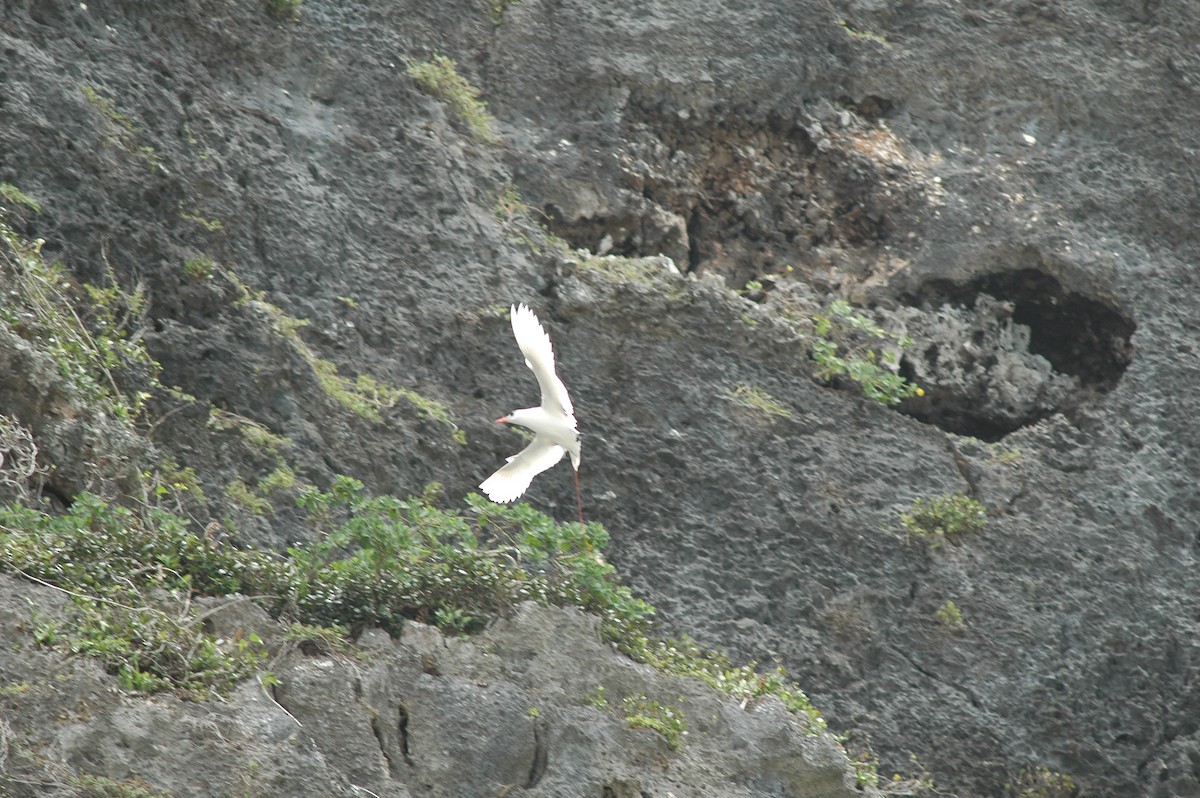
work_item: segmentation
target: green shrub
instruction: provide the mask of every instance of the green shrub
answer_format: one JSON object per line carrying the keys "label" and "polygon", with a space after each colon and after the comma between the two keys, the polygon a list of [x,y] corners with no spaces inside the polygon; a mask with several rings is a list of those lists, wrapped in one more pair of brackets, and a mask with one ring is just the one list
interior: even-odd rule
{"label": "green shrub", "polygon": [[0,182],[0,197],[9,202],[25,206],[37,213],[41,212],[41,204],[35,199],[24,192],[16,186],[6,182]]}
{"label": "green shrub", "polygon": [[1076,784],[1070,776],[1050,769],[1044,766],[1022,768],[1015,783],[1006,784],[1006,798],[1070,798],[1077,794]]}
{"label": "green shrub", "polygon": [[210,257],[204,256],[199,257],[187,260],[184,264],[182,270],[185,276],[189,279],[195,281],[207,280],[212,278],[216,265]]}
{"label": "green shrub", "polygon": [[963,614],[957,605],[952,600],[946,600],[935,612],[935,618],[947,628],[953,631],[960,631],[966,629],[966,623]]}
{"label": "green shrub", "polygon": [[139,413],[150,396],[143,388],[156,388],[159,365],[149,356],[139,335],[148,300],[139,288],[126,292],[112,281],[107,288],[76,282],[59,263],[47,263],[41,255],[43,241],[27,242],[0,219],[0,277],[6,289],[0,297],[0,322],[54,359],[59,372],[79,399],[96,404],[118,419],[129,420]]}
{"label": "green shrub", "polygon": [[519,4],[520,0],[487,0],[489,15],[494,25],[498,26],[502,23],[505,12],[508,7]]}
{"label": "green shrub", "polygon": [[660,703],[643,695],[625,697],[623,704],[627,722],[631,728],[646,728],[655,731],[661,735],[672,750],[677,750],[682,746],[683,738],[687,735],[685,718],[682,711]]}
{"label": "green shrub", "polygon": [[844,379],[856,384],[864,396],[885,405],[895,405],[907,398],[924,395],[924,391],[897,373],[898,359],[895,349],[905,349],[913,343],[908,337],[884,330],[865,316],[856,312],[845,300],[836,300],[823,313],[815,315],[812,320],[814,334],[811,341],[811,357],[816,362],[818,378],[833,385]]}
{"label": "green shrub", "polygon": [[484,143],[494,143],[500,139],[495,130],[494,121],[484,102],[479,99],[480,91],[458,72],[456,63],[451,59],[441,55],[434,55],[431,60],[423,62],[413,62],[408,65],[407,72],[425,92],[448,103],[455,114],[466,126],[473,138]]}
{"label": "green shrub", "polygon": [[653,607],[635,597],[601,555],[609,536],[600,524],[559,523],[525,504],[498,505],[472,493],[463,511],[440,509],[432,503],[439,486],[431,486],[421,498],[370,497],[357,480],[339,476],[327,492],[310,487],[298,497],[315,542],[290,549],[287,556],[235,546],[189,530],[186,519],[159,508],[136,512],[81,493],[65,514],[56,516],[18,505],[0,506],[0,569],[68,591],[75,602],[67,621],[34,623],[39,643],[98,657],[129,688],[147,691],[174,688],[194,696],[222,692],[263,666],[264,648],[256,638],[221,643],[205,633],[189,598],[240,593],[292,625],[294,635],[309,640],[330,639],[313,628],[334,629],[333,638],[352,628],[375,625],[397,635],[408,619],[437,624],[449,633],[473,633],[527,599],[544,605],[577,607],[600,617],[602,635],[628,656],[668,674],[697,679],[743,703],[765,695],[777,695],[790,710],[804,715],[813,734],[825,728],[817,710],[782,670],[760,675],[753,665],[738,665],[687,640],[661,640],[652,635]]}
{"label": "green shrub", "polygon": [[88,494],[80,494],[65,515],[54,516],[16,504],[0,508],[0,568],[66,591],[72,600],[68,620],[60,624],[36,620],[35,635],[42,644],[97,657],[129,689],[152,691],[172,686],[196,697],[227,690],[265,663],[266,653],[260,641],[252,635],[236,641],[218,642],[191,612],[190,593],[221,595],[242,590],[249,593],[276,585],[285,567],[268,554],[238,551],[187,532],[184,519],[164,511],[148,510],[147,519]]}
{"label": "green shrub", "polygon": [[759,412],[768,419],[781,418],[788,418],[792,417],[792,411],[763,389],[758,387],[744,384],[738,384],[727,391],[727,398],[741,406]]}
{"label": "green shrub", "polygon": [[985,527],[988,520],[986,507],[976,500],[960,493],[935,497],[915,499],[908,513],[901,514],[901,522],[909,533],[931,540],[932,545],[939,546],[949,539],[971,532],[977,532]]}

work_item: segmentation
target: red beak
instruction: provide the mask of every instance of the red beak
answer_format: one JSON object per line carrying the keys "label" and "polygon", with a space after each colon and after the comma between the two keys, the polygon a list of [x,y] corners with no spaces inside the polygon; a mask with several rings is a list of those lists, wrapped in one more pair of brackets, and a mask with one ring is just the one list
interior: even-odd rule
{"label": "red beak", "polygon": [[500,423],[505,424],[509,423],[509,418],[507,417],[503,417],[496,419],[495,423]]}

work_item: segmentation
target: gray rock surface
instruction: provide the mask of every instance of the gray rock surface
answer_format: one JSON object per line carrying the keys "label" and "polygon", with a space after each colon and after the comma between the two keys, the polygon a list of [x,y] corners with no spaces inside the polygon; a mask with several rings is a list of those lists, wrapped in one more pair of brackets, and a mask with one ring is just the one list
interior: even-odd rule
{"label": "gray rock surface", "polygon": [[[844,755],[828,735],[812,736],[774,697],[742,708],[695,681],[664,677],[601,644],[596,619],[578,612],[525,606],[473,639],[444,638],[435,628],[413,623],[398,641],[375,629],[363,633],[357,655],[309,656],[289,648],[272,663],[280,685],[269,689],[252,680],[225,701],[191,702],[163,695],[148,698],[124,693],[91,662],[36,652],[27,631],[29,600],[36,603],[43,622],[59,619],[63,600],[53,592],[0,575],[0,624],[7,640],[22,641],[0,653],[7,705],[2,737],[7,788],[14,797],[71,793],[73,772],[144,784],[173,795],[344,796],[367,794],[392,797],[524,794],[535,796],[599,796],[621,793],[687,796],[785,795],[818,798],[857,795]],[[675,751],[654,730],[629,728],[622,705],[623,697],[649,696],[680,711],[688,724],[686,745]],[[241,629],[271,635],[273,621],[234,611]]]}
{"label": "gray rock surface", "polygon": [[[454,496],[472,489],[513,442],[487,422],[531,389],[497,307],[529,300],[548,323],[586,435],[583,476],[589,515],[613,532],[612,558],[668,626],[745,657],[783,662],[837,730],[878,753],[882,773],[912,772],[912,753],[945,793],[996,796],[1037,765],[1070,775],[1085,795],[1179,797],[1197,794],[1197,471],[1196,151],[1200,151],[1200,8],[1187,0],[1011,0],[893,4],[865,0],[637,3],[523,0],[494,25],[480,3],[304,1],[298,22],[279,22],[255,2],[200,0],[184,4],[10,0],[0,6],[0,178],[40,200],[42,212],[18,211],[19,228],[84,280],[144,281],[151,301],[145,335],[169,382],[198,397],[199,405],[163,408],[152,441],[207,479],[211,494],[270,469],[261,456],[207,426],[207,404],[251,418],[293,442],[285,455],[303,479],[325,485],[336,472],[356,475],[376,490],[409,493],[436,479]],[[361,690],[386,719],[373,749],[361,726],[345,740],[363,755],[336,767],[312,754],[355,718],[345,685],[325,688],[344,710],[323,732],[303,719],[322,665],[298,664],[291,699],[309,735],[298,736],[269,701],[251,726],[213,706],[214,737],[197,734],[197,762],[242,774],[265,744],[282,746],[258,766],[280,793],[349,794],[350,783],[396,769],[398,690],[363,674]],[[813,308],[841,295],[916,339],[907,373],[934,382],[926,399],[896,412],[815,382],[802,330],[778,299],[793,281]],[[596,744],[635,734],[589,710],[547,705],[546,728],[521,716],[520,690],[509,676],[443,698],[463,724],[437,730],[410,716],[412,728],[488,767],[489,788],[533,771],[539,744],[602,757]],[[322,390],[311,365],[225,277],[192,281],[181,266],[204,254],[289,314],[310,320],[302,340],[348,375],[366,373],[447,403],[469,444],[401,400],[378,424],[347,413]],[[63,498],[91,483],[114,491],[135,453],[60,407],[6,389],[7,412],[35,430]],[[198,709],[109,697],[90,681],[60,702],[82,716],[63,762],[119,772],[130,755]],[[438,52],[454,57],[497,115],[500,144],[474,142],[444,103],[420,91],[404,66]],[[936,552],[900,533],[898,517],[914,499],[959,491],[989,505],[985,531]],[[654,795],[729,779],[747,794],[786,794],[797,781],[755,745],[755,771],[655,772]],[[592,269],[550,247],[529,219],[541,220],[573,246],[613,255],[670,256],[690,278]],[[573,484],[561,469],[538,479],[528,499],[566,519],[573,511]],[[240,519],[245,542],[282,546],[297,534],[283,506],[270,520]],[[520,765],[460,737],[483,718],[509,727]],[[736,384],[763,388],[792,411],[786,419],[758,415],[727,398]],[[444,772],[432,760],[390,794],[437,794]],[[726,290],[770,274],[782,285],[759,305]],[[651,768],[636,768],[609,785],[614,796],[648,788]],[[962,608],[966,629],[953,633],[934,614],[949,599]],[[497,209],[510,182],[532,207],[528,217]],[[549,792],[588,777],[548,768],[537,788]],[[46,704],[30,704],[8,721],[27,735]],[[18,353],[5,348],[6,385],[26,372]],[[978,373],[960,355],[966,334],[983,355]],[[83,94],[85,85],[110,102],[132,130]],[[718,711],[713,734],[744,731]]]}

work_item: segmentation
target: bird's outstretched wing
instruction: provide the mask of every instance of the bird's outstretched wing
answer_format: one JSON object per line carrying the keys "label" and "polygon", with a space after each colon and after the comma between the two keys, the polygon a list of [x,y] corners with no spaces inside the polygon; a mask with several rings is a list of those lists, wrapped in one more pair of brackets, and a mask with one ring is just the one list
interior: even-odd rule
{"label": "bird's outstretched wing", "polygon": [[523,304],[512,306],[510,310],[511,322],[515,338],[530,368],[537,379],[541,392],[542,406],[552,412],[559,412],[568,416],[574,426],[573,406],[565,386],[556,374],[552,344],[548,335],[533,312]]}
{"label": "bird's outstretched wing", "polygon": [[517,454],[507,458],[508,462],[478,486],[492,501],[500,503],[510,502],[522,496],[535,476],[555,465],[563,457],[565,450],[559,445],[552,443],[543,436],[537,436],[527,447]]}

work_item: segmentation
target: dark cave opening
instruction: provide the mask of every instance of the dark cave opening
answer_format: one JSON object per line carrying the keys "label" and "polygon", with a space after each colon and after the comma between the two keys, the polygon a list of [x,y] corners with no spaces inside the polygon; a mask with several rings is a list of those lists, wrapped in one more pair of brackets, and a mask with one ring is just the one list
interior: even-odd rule
{"label": "dark cave opening", "polygon": [[[961,284],[941,279],[929,280],[912,293],[900,298],[910,306],[931,309],[949,305],[961,308],[972,308],[982,294],[1009,304],[1012,322],[1029,328],[1028,351],[1045,359],[1057,374],[1075,377],[1079,388],[1053,407],[1034,409],[1019,417],[998,412],[974,395],[966,396],[936,385],[927,387],[925,396],[907,401],[900,408],[901,412],[954,433],[994,442],[1014,431],[1037,422],[1057,411],[1067,413],[1115,388],[1133,358],[1132,338],[1136,325],[1132,318],[1109,302],[1068,288],[1056,277],[1038,268],[1026,267],[1012,270],[991,272]],[[949,356],[934,347],[910,355],[932,365],[940,357]],[[906,360],[901,363],[901,374],[912,380],[916,361]]]}

